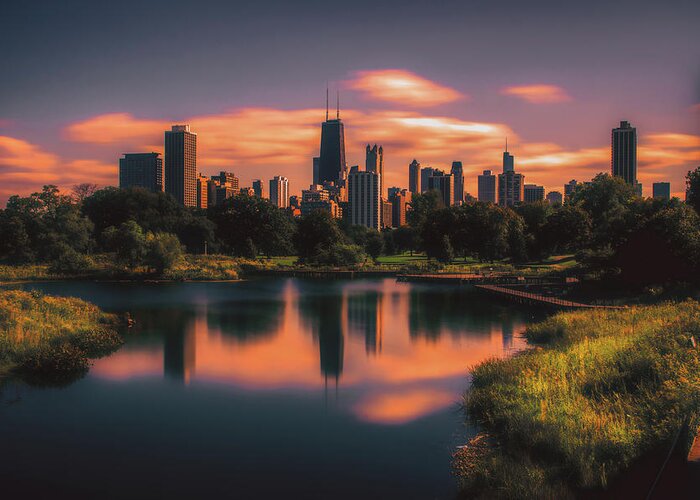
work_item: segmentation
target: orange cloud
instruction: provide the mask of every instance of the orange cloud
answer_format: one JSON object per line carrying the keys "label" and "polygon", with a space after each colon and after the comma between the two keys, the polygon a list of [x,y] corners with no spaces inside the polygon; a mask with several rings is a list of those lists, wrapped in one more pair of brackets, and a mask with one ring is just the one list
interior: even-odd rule
{"label": "orange cloud", "polygon": [[70,125],[65,131],[67,138],[73,141],[99,144],[128,143],[135,140],[142,141],[147,138],[153,142],[162,142],[162,133],[170,124],[165,121],[138,119],[127,113],[110,113],[96,116]]}
{"label": "orange cloud", "polygon": [[572,100],[564,89],[556,85],[542,84],[532,84],[534,85],[512,86],[506,87],[501,90],[501,94],[518,98],[529,103],[538,104],[560,103]]}
{"label": "orange cloud", "polygon": [[454,89],[444,86],[408,71],[399,69],[388,69],[384,70],[364,71],[355,72],[353,79],[346,82],[347,87],[360,92],[370,99],[409,106],[428,107],[453,102],[468,97]]}

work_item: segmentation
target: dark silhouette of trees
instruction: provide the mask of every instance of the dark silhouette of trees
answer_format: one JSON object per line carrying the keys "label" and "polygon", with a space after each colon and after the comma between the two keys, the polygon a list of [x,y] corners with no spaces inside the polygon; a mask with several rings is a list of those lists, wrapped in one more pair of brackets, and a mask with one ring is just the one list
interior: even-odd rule
{"label": "dark silhouette of trees", "polygon": [[700,214],[700,167],[695,168],[697,169],[688,172],[686,176],[686,203],[694,208]]}

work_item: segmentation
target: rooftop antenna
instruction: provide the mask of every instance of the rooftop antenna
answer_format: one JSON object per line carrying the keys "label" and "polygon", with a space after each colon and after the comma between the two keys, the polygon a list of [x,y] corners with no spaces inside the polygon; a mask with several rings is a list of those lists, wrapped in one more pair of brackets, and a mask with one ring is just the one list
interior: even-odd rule
{"label": "rooftop antenna", "polygon": [[326,121],[328,121],[329,115],[329,94],[328,83],[327,81],[326,96]]}
{"label": "rooftop antenna", "polygon": [[507,137],[506,135],[505,142],[505,152],[508,152],[508,142]]}
{"label": "rooftop antenna", "polygon": [[339,119],[339,90],[337,90],[337,119]]}

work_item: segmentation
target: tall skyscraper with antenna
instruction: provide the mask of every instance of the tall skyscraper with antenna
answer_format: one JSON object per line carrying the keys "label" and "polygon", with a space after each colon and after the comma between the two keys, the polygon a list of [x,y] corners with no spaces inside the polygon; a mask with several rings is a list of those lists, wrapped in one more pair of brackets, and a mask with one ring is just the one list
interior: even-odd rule
{"label": "tall skyscraper with antenna", "polygon": [[337,107],[335,119],[329,119],[328,92],[327,88],[326,97],[326,121],[322,123],[321,136],[320,152],[318,164],[318,182],[322,184],[327,181],[333,182],[337,185],[340,179],[342,179],[346,169],[346,165],[344,135],[344,126],[340,118],[339,103],[339,92],[337,96]]}

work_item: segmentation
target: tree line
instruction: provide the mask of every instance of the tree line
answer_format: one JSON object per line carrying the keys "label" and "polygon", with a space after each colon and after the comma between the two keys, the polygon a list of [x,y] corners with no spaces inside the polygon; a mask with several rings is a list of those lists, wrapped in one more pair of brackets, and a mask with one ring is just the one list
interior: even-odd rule
{"label": "tree line", "polygon": [[386,255],[408,252],[425,252],[429,259],[446,263],[459,258],[489,262],[506,259],[514,263],[544,259],[552,255],[575,253],[585,270],[592,275],[621,278],[634,283],[698,279],[700,256],[700,167],[687,175],[688,190],[687,203],[636,197],[632,187],[607,174],[599,174],[591,182],[580,186],[561,207],[539,202],[508,208],[481,202],[445,207],[436,191],[415,195],[410,204],[405,226],[380,232],[331,218],[327,212],[319,211],[294,219],[288,211],[278,209],[267,200],[240,194],[206,210],[181,207],[169,194],[137,189],[97,188],[90,185],[76,186],[72,195],[61,194],[55,186],[45,186],[42,191],[26,197],[12,196],[0,214],[0,260],[11,263],[50,262],[56,270],[77,271],[87,266],[91,253],[111,253],[117,262],[130,267],[145,266],[158,273],[178,262],[183,253],[220,253],[249,258],[297,254],[301,263],[332,266],[354,265]]}

